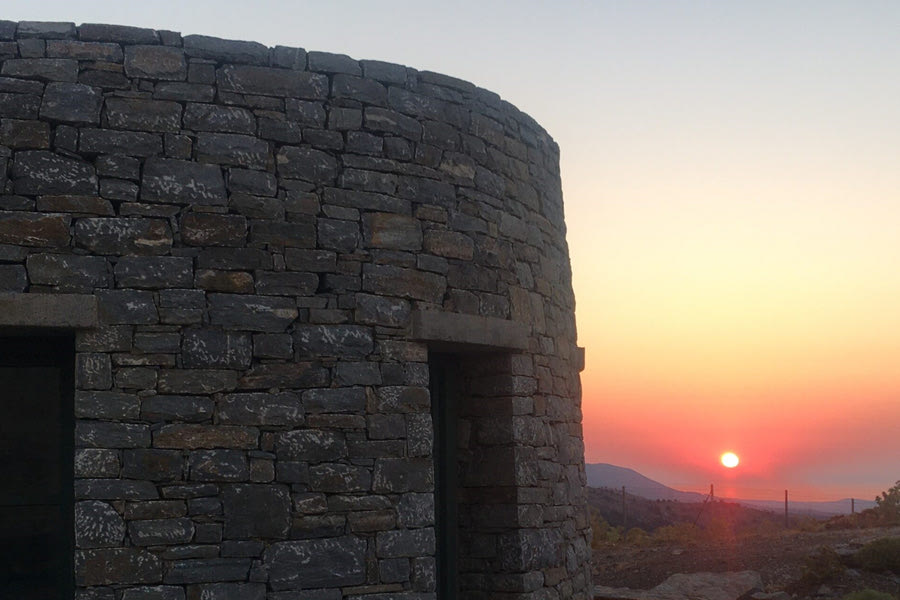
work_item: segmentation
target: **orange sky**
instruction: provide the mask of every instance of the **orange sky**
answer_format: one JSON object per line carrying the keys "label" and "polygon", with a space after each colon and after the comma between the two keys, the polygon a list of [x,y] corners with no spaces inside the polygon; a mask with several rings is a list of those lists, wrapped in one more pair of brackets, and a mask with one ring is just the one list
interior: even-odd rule
{"label": "orange sky", "polygon": [[[657,30],[662,40],[654,49],[635,50],[623,35],[619,64],[608,66],[608,89],[619,97],[616,110],[601,111],[608,148],[565,160],[578,175],[565,186],[580,341],[588,350],[583,382],[587,462],[621,463],[670,485],[703,491],[711,483],[729,484],[739,496],[778,499],[786,487],[806,498],[873,497],[900,479],[900,168],[898,84],[885,78],[886,69],[900,67],[900,54],[887,27],[900,23],[900,13],[874,1],[851,10],[826,2],[816,14],[761,4],[762,10],[709,9],[705,24],[687,24],[685,11],[673,11],[682,30],[666,27],[657,14],[625,20],[643,37]],[[718,465],[718,456],[728,448],[740,454],[743,463],[732,472]],[[636,57],[655,52],[662,67]],[[589,206],[572,206],[572,199],[591,196]]]}

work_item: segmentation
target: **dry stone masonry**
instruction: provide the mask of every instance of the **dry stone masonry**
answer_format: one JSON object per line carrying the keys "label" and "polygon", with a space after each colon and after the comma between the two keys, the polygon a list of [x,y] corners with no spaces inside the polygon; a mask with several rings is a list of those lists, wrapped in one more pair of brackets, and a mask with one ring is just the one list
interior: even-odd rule
{"label": "dry stone masonry", "polygon": [[539,125],[495,94],[449,76],[329,53],[123,26],[0,21],[0,324],[5,336],[52,335],[74,347],[71,591],[78,600],[280,600],[585,599],[590,597],[589,528],[585,506],[578,350],[556,145]]}

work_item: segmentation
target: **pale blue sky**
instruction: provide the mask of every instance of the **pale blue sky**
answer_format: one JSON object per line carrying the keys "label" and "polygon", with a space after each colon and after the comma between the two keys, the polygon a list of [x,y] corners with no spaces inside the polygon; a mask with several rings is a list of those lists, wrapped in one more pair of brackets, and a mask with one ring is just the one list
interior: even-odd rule
{"label": "pale blue sky", "polygon": [[[814,390],[835,389],[829,377],[851,358],[841,359],[840,348],[865,348],[864,340],[900,339],[900,319],[871,319],[900,308],[900,167],[900,2],[869,0],[507,2],[335,1],[18,1],[1,0],[4,19],[118,23],[336,52],[446,73],[495,91],[540,122],[561,145],[563,185],[576,290],[580,344],[588,349],[584,376],[587,459],[632,467],[668,483],[707,486],[708,470],[666,462],[677,454],[664,444],[651,444],[628,428],[638,416],[654,413],[654,402],[682,402],[685,422],[705,420],[715,392],[738,397],[746,382],[735,380],[730,388],[679,387],[681,374],[702,370],[704,357],[727,357],[755,325],[746,321],[759,306],[767,307],[773,339],[759,353],[776,358],[756,371],[770,374],[775,396],[757,401],[807,415],[810,439],[822,439],[812,407],[839,401]],[[887,487],[900,476],[900,412],[884,413],[886,403],[900,406],[900,367],[879,363],[878,417],[850,431],[839,455],[812,451],[802,466],[784,464],[754,485],[777,488],[797,480],[826,491],[846,482],[869,492]],[[779,373],[794,362],[803,363],[808,386],[799,400],[777,400]],[[833,347],[792,328],[801,321],[809,331],[834,328]],[[873,376],[857,366],[840,383],[861,389]],[[864,482],[850,455],[871,457]],[[856,411],[866,411],[867,395],[850,402]],[[672,354],[685,354],[684,362],[665,369]],[[861,350],[853,352],[869,365],[876,363]],[[715,337],[724,327],[734,335]]]}

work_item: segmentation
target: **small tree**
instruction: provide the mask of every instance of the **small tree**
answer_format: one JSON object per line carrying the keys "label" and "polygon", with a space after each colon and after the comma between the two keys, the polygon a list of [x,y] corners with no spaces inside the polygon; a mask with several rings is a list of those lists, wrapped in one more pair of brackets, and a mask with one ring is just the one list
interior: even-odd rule
{"label": "small tree", "polygon": [[881,495],[876,497],[877,511],[880,517],[884,522],[889,523],[900,522],[900,481],[897,481],[895,485]]}

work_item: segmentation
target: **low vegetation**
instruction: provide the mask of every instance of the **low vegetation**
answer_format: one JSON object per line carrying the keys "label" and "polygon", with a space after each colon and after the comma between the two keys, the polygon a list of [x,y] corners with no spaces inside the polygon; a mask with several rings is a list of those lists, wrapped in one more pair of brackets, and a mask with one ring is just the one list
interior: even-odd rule
{"label": "low vegetation", "polygon": [[784,515],[721,501],[687,503],[649,500],[622,494],[621,490],[589,488],[596,583],[616,587],[643,587],[660,582],[673,573],[754,570],[761,572],[767,591],[784,590],[798,599],[837,600],[900,600],[900,481],[894,486],[878,497],[876,506],[860,513],[821,520],[806,516],[793,516],[785,528]]}

